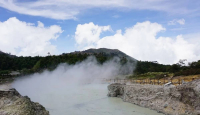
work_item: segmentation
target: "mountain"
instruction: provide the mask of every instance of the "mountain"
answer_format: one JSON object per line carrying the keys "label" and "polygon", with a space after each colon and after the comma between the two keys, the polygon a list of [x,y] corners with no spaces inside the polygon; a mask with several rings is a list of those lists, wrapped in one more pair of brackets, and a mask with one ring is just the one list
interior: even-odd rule
{"label": "mountain", "polygon": [[93,48],[83,51],[76,51],[71,53],[75,54],[73,53],[78,54],[78,53],[85,54],[100,54],[101,53],[106,56],[112,57],[116,56],[117,57],[124,58],[122,57],[129,59],[130,60],[137,61],[137,60],[129,56],[121,51],[117,49],[110,49],[104,48],[94,49]]}
{"label": "mountain", "polygon": [[17,57],[17,56],[9,54],[10,53],[7,53],[0,51],[0,55],[2,55],[10,57]]}
{"label": "mountain", "polygon": [[4,52],[0,51],[0,54],[4,54]]}
{"label": "mountain", "polygon": [[135,59],[118,50],[114,49],[115,50],[111,49],[102,48],[98,49],[90,49],[83,51],[77,51],[70,53],[64,53],[61,55],[51,55],[44,57],[37,56],[33,57],[16,56],[5,53],[1,51],[0,54],[0,71],[3,70],[18,70],[27,69],[40,70],[49,68],[52,70],[54,69],[61,63],[75,64],[84,60],[87,59],[88,56],[94,56],[99,63],[102,64],[106,61],[111,59],[114,57],[119,57],[120,59],[120,63],[123,64],[127,63],[127,61],[131,63],[135,63],[136,61]]}
{"label": "mountain", "polygon": [[6,53],[0,51],[0,72],[3,71],[7,70],[11,71],[22,70],[26,73],[31,73],[46,69],[53,70],[60,64],[62,63],[66,63],[70,65],[76,64],[77,62],[81,62],[88,58],[88,56],[94,56],[99,63],[102,64],[108,60],[112,59],[114,57],[119,57],[120,59],[120,64],[123,65],[127,63],[128,61],[128,64],[133,64],[134,69],[135,67],[134,73],[137,74],[142,74],[150,72],[168,72],[173,73],[176,75],[193,75],[200,74],[200,60],[196,62],[192,62],[189,66],[180,66],[179,64],[167,65],[160,64],[156,62],[142,61],[138,61],[122,52],[120,50],[114,49],[98,48],[100,49],[90,49],[82,51],[77,51],[69,53],[64,53],[61,55],[51,55],[44,57],[37,56],[33,57],[29,56],[30,57],[26,57],[20,56],[20,57]]}

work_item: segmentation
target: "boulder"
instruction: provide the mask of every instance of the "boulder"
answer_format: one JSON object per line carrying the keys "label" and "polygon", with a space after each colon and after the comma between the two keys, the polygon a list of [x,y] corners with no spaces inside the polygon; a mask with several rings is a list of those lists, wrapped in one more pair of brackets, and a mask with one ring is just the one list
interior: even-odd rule
{"label": "boulder", "polygon": [[49,115],[49,113],[43,106],[38,103],[34,102],[32,102],[28,96],[21,96],[18,91],[14,90],[16,89],[11,89],[9,90],[1,90],[0,93],[0,115]]}
{"label": "boulder", "polygon": [[115,83],[108,86],[109,93],[108,94],[109,97],[122,97],[122,96],[124,92],[124,90],[122,86],[124,85],[119,83]]}

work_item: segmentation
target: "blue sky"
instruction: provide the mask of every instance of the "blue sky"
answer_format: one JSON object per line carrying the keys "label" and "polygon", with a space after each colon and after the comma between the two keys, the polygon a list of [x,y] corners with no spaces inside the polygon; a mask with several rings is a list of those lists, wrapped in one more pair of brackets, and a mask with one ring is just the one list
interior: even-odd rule
{"label": "blue sky", "polygon": [[[152,61],[157,60],[161,63],[175,63],[180,59],[187,59],[190,61],[194,61],[199,59],[199,43],[196,42],[200,39],[200,21],[199,23],[200,16],[199,9],[200,1],[196,0],[168,1],[170,0],[107,0],[87,0],[83,1],[77,0],[73,1],[65,0],[58,0],[55,2],[52,0],[2,0],[0,3],[0,31],[0,39],[2,42],[0,49],[5,52],[11,52],[12,54],[28,56],[43,55],[47,55],[47,51],[53,54],[60,54],[80,50],[84,50],[88,48],[97,48],[104,47],[114,49],[118,49],[139,60],[147,60]],[[38,21],[42,23],[45,26],[38,27]],[[14,46],[12,41],[16,41]],[[118,30],[120,34],[116,34]],[[34,49],[34,45],[38,47]],[[32,25],[27,24],[32,22]],[[50,27],[54,28],[53,31]]]}

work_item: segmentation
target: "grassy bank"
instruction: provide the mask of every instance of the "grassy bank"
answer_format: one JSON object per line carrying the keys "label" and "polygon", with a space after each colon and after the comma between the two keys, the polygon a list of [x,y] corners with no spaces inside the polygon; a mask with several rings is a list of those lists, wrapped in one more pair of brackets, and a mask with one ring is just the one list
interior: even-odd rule
{"label": "grassy bank", "polygon": [[174,74],[173,73],[165,72],[148,72],[148,73],[136,75],[131,75],[127,76],[127,78],[132,79],[160,79],[169,77],[173,77]]}
{"label": "grassy bank", "polygon": [[135,82],[145,84],[151,84],[162,85],[168,82],[172,82],[174,85],[178,85],[183,83],[184,82],[188,82],[198,79],[200,79],[200,73],[199,75],[195,75],[181,76],[174,76],[174,74],[173,73],[163,72],[148,72],[148,73],[136,75],[131,75],[127,76],[128,80],[129,78],[131,82],[133,79]]}

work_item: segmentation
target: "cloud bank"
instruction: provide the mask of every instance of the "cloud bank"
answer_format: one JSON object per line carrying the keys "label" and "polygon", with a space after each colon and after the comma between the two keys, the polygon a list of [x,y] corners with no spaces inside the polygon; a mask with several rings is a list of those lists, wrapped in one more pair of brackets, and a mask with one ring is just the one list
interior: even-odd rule
{"label": "cloud bank", "polygon": [[[15,12],[22,14],[30,15],[34,16],[38,16],[55,19],[61,20],[72,19],[76,19],[78,14],[83,13],[82,11],[85,11],[94,8],[100,8],[108,10],[130,10],[149,10],[167,12],[173,14],[190,14],[191,12],[196,13],[194,12],[198,13],[199,11],[198,4],[196,8],[194,4],[193,5],[194,2],[189,1],[191,0],[173,1],[174,2],[167,0],[83,0],[52,0],[38,0],[30,1],[10,0],[1,0],[0,3],[0,7],[2,7]],[[199,1],[195,1],[195,5],[199,3]],[[194,7],[189,7],[191,5]]]}
{"label": "cloud bank", "polygon": [[0,50],[3,50],[1,51],[6,52],[20,56],[22,55],[25,56],[34,56],[38,55],[42,56],[47,55],[48,52],[54,53],[56,50],[56,46],[52,45],[50,41],[51,40],[56,40],[58,37],[62,32],[61,27],[57,25],[53,25],[49,27],[45,27],[43,23],[39,21],[38,20],[38,25],[32,24],[34,23],[29,23],[18,20],[16,17],[12,17],[7,20],[8,21],[0,22]]}
{"label": "cloud bank", "polygon": [[[100,34],[94,34],[97,36],[92,35],[84,36],[87,40],[83,44],[78,41],[82,39],[83,38],[79,36],[85,33],[93,33],[93,31],[96,31],[102,28],[102,26],[95,25],[91,23],[77,26],[77,28],[75,34],[75,39],[77,43],[77,47],[82,50],[89,48],[100,48],[102,47],[114,49],[118,49],[131,56],[139,60],[147,61],[157,61],[160,63],[167,64],[171,64],[176,63],[181,59],[186,59],[189,61],[195,61],[199,59],[200,59],[200,54],[197,53],[200,48],[200,44],[195,43],[193,42],[189,42],[192,40],[184,39],[182,35],[179,35],[175,38],[157,36],[159,32],[163,32],[167,30],[161,25],[157,23],[152,23],[148,21],[140,23],[139,23],[137,23],[132,27],[125,29],[125,33],[122,33],[122,30],[117,30],[115,34],[110,36],[107,36],[100,38]],[[93,30],[89,29],[86,28],[93,28]],[[199,39],[199,37],[197,38],[193,38],[195,39]],[[81,31],[79,31],[80,29],[81,27]],[[95,27],[90,27],[93,26]],[[86,42],[89,41],[91,42]]]}

